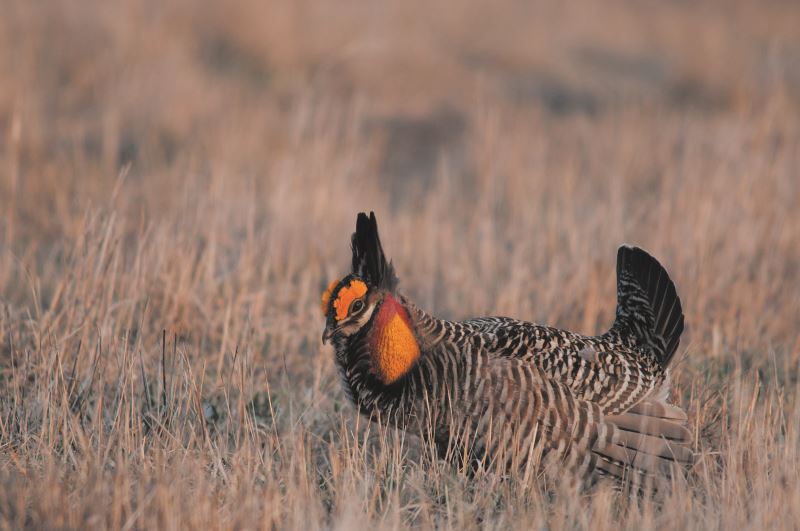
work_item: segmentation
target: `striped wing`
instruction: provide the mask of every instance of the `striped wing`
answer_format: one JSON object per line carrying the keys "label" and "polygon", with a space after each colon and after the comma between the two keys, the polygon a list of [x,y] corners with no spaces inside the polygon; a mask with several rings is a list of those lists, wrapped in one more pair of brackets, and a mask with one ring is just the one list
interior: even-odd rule
{"label": "striped wing", "polygon": [[527,471],[537,470],[543,465],[555,466],[556,471],[569,470],[578,476],[609,475],[622,479],[640,480],[650,477],[673,475],[693,458],[688,446],[689,433],[683,426],[664,415],[665,411],[656,408],[612,416],[604,415],[598,405],[578,397],[564,384],[550,378],[531,365],[515,359],[493,359],[483,366],[471,399],[465,402],[461,417],[475,435],[473,447],[477,456],[488,456],[496,463]]}
{"label": "striped wing", "polygon": [[488,318],[469,321],[463,323],[481,334],[489,334],[494,338],[490,347],[490,354],[497,357],[520,360],[535,367],[545,375],[566,385],[577,397],[597,403],[605,414],[618,413],[626,410],[661,387],[666,374],[662,367],[651,357],[641,355],[636,348],[606,340],[602,337],[589,337],[561,330],[506,318]]}

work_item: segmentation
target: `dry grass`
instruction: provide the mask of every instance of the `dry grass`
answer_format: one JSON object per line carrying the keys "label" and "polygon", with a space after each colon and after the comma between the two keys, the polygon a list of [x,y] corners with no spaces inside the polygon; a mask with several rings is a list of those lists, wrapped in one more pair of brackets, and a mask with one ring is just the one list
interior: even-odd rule
{"label": "dry grass", "polygon": [[[0,528],[394,528],[398,527],[595,529],[688,528],[793,528],[800,519],[800,97],[800,10],[793,2],[609,2],[601,8],[593,4],[452,2],[434,8],[417,1],[378,6],[365,2],[116,2],[0,1],[0,467]],[[469,479],[408,437],[360,422],[344,398],[329,349],[322,347],[318,298],[327,281],[345,272],[355,212],[376,209],[404,290],[424,307],[451,318],[504,313],[593,334],[606,328],[613,314],[615,249],[622,242],[639,243],[664,261],[679,287],[688,323],[675,373],[675,399],[688,409],[699,458],[686,483],[661,502],[631,502],[604,490],[579,497],[491,474]]]}

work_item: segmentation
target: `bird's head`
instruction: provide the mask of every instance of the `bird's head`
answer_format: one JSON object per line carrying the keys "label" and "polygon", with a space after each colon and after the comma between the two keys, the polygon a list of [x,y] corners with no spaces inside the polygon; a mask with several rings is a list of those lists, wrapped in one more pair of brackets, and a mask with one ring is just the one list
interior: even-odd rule
{"label": "bird's head", "polygon": [[374,288],[371,291],[365,280],[351,274],[340,280],[333,281],[322,295],[322,311],[326,318],[326,326],[322,337],[323,343],[340,336],[347,337],[354,335],[359,331],[369,322],[376,307],[380,302],[382,298],[380,291]]}
{"label": "bird's head", "polygon": [[322,337],[322,341],[346,339],[364,332],[363,336],[368,343],[373,374],[386,384],[393,383],[409,371],[419,358],[420,350],[413,332],[408,311],[401,302],[396,292],[398,281],[391,263],[387,261],[380,243],[375,215],[371,212],[369,218],[363,212],[358,215],[356,229],[351,238],[352,250],[352,273],[331,283],[322,295],[322,310],[326,318],[326,324]]}

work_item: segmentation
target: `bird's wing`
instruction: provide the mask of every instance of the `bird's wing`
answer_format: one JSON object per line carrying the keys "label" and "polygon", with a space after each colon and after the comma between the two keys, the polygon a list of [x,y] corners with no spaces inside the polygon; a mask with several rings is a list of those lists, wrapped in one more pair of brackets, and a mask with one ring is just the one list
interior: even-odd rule
{"label": "bird's wing", "polygon": [[485,318],[465,322],[474,327],[475,332],[492,338],[487,344],[487,353],[492,357],[519,360],[534,367],[547,376],[567,386],[578,397],[598,404],[603,412],[607,414],[623,412],[647,397],[651,397],[664,386],[666,372],[652,357],[642,356],[633,348],[611,342],[601,337],[590,337],[536,324],[505,318]]}
{"label": "bird's wing", "polygon": [[692,462],[692,451],[687,447],[691,437],[687,429],[667,416],[666,411],[657,408],[645,409],[612,416],[604,415],[598,405],[578,397],[567,385],[544,374],[533,366],[516,359],[494,358],[481,367],[473,400],[465,403],[465,413],[476,436],[475,442],[479,455],[489,456],[507,466],[525,467],[532,464],[535,470],[540,463],[551,464],[558,470],[568,469],[583,477],[590,475],[609,475],[619,479],[642,480],[653,477],[673,476],[685,465]]}

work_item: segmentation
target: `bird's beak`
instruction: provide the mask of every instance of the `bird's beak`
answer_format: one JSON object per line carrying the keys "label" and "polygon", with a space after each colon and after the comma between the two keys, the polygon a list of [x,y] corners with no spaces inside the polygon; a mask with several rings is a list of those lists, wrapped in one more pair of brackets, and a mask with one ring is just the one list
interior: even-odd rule
{"label": "bird's beak", "polygon": [[336,331],[335,326],[332,326],[331,323],[328,323],[325,328],[322,334],[322,343],[325,344],[330,340],[335,332]]}

